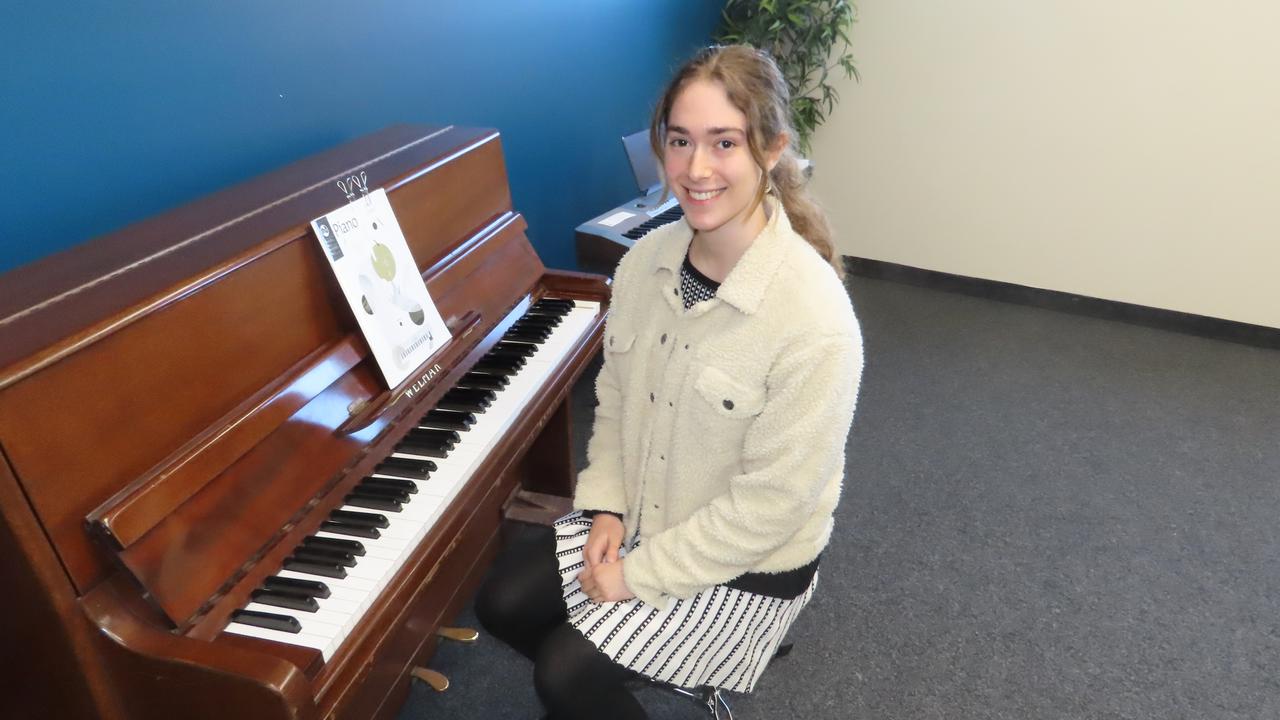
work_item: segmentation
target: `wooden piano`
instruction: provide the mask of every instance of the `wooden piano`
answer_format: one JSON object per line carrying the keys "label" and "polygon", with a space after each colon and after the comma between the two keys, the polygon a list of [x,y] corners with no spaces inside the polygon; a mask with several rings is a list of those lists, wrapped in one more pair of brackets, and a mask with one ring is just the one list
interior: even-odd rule
{"label": "wooden piano", "polygon": [[[429,663],[440,627],[469,599],[493,554],[504,508],[522,497],[570,496],[573,480],[567,392],[599,347],[609,288],[602,276],[546,270],[525,235],[526,222],[512,207],[499,135],[490,130],[396,126],[0,277],[0,507],[0,657],[7,687],[0,712],[6,718],[393,718],[407,693],[410,669]],[[335,182],[362,173],[388,197],[452,339],[399,388],[386,388],[308,223],[347,201]]]}

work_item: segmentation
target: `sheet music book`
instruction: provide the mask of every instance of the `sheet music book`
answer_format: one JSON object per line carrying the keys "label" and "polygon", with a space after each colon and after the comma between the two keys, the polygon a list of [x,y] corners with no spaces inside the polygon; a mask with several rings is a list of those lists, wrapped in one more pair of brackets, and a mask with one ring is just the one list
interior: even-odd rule
{"label": "sheet music book", "polygon": [[449,341],[451,335],[428,292],[384,191],[380,188],[310,222],[389,387],[395,388],[439,348]]}

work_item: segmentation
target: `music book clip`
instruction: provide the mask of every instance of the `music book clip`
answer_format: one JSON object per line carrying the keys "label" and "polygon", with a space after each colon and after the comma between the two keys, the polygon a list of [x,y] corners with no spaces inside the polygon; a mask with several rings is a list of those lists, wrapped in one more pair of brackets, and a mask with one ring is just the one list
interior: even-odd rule
{"label": "music book clip", "polygon": [[357,198],[357,192],[368,200],[369,191],[366,172],[362,171],[357,175],[350,176],[345,180],[339,180],[335,182],[339,188],[345,195],[348,202],[354,202]]}

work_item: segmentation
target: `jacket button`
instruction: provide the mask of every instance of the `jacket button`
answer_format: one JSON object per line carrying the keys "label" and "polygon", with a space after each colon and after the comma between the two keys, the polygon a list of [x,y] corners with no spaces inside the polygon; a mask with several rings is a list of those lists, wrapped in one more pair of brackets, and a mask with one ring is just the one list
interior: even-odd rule
{"label": "jacket button", "polygon": [[734,407],[734,403],[728,399],[723,400],[723,406],[728,410],[732,410]]}
{"label": "jacket button", "polygon": [[673,288],[673,295],[677,295],[678,297],[678,288]]}
{"label": "jacket button", "polygon": [[661,337],[660,339],[660,343],[665,344],[665,342],[667,338],[667,334],[664,333]]}
{"label": "jacket button", "polygon": [[650,393],[650,399],[652,403],[655,399],[655,397],[653,393]]}
{"label": "jacket button", "polygon": [[688,350],[690,345],[686,344],[684,345],[684,349]]}
{"label": "jacket button", "polygon": [[610,346],[613,346],[616,338],[616,336],[611,336],[609,342]]}

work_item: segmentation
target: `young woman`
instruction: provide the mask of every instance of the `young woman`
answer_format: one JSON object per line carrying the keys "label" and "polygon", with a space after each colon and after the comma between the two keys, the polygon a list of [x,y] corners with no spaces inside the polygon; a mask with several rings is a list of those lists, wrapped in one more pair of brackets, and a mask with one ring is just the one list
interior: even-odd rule
{"label": "young woman", "polygon": [[818,559],[830,536],[844,469],[844,448],[853,415],[862,358],[859,328],[840,276],[824,215],[806,195],[790,144],[787,86],[769,55],[743,46],[704,49],[677,73],[655,109],[650,138],[669,185],[686,217],[642,238],[617,266],[597,392],[599,402],[588,450],[589,466],[579,475],[573,513],[560,520],[543,542],[508,548],[477,599],[477,614],[486,629],[535,661],[535,688],[554,718],[645,718],[645,713],[624,684],[638,675],[686,687],[708,685],[749,692],[817,583]]}

